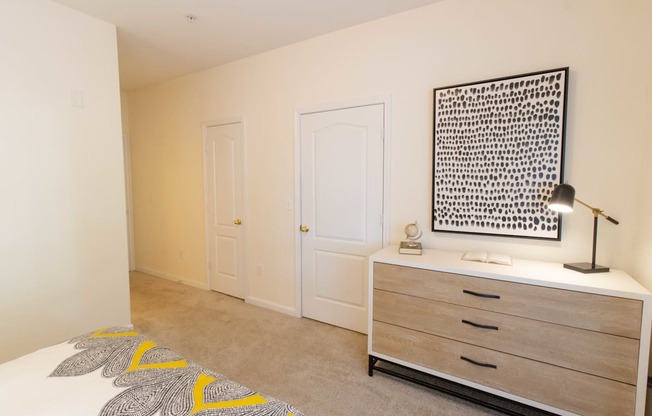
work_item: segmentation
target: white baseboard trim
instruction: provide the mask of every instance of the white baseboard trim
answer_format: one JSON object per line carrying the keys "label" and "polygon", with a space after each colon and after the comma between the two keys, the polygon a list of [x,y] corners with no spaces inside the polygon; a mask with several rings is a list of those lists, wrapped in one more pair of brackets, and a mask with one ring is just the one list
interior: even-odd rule
{"label": "white baseboard trim", "polygon": [[200,283],[189,279],[177,276],[172,275],[165,273],[150,269],[141,267],[136,267],[136,271],[140,272],[167,280],[204,290],[210,290],[210,288],[205,284]]}
{"label": "white baseboard trim", "polygon": [[247,303],[264,308],[296,317],[298,317],[296,309],[257,298],[249,296],[247,296],[245,300]]}

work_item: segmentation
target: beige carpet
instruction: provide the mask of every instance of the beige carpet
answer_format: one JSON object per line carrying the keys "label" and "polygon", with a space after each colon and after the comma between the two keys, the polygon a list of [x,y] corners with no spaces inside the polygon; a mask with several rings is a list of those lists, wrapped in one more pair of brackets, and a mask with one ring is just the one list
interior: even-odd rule
{"label": "beige carpet", "polygon": [[136,328],[162,346],[168,347],[189,359],[253,389],[289,403],[311,416],[390,415],[500,415],[500,413],[400,379],[379,373],[370,378],[367,374],[367,336],[307,319],[300,319],[247,304],[240,300],[214,292],[205,291],[136,272],[131,276],[132,321]]}

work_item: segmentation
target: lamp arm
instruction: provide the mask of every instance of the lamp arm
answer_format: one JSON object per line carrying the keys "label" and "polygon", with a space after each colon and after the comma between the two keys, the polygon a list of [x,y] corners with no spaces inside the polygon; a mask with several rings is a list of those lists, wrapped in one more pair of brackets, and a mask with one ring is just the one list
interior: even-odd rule
{"label": "lamp arm", "polygon": [[602,210],[598,208],[593,207],[580,200],[576,198],[574,200],[581,204],[590,209],[595,217],[599,216],[599,215],[603,217],[614,224],[618,225],[619,223],[618,221],[611,217],[604,214]]}

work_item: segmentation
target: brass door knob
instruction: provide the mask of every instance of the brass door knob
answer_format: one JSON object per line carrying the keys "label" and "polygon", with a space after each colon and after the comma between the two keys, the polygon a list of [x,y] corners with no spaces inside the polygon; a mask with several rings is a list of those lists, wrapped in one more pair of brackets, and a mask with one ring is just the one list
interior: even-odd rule
{"label": "brass door knob", "polygon": [[301,225],[299,229],[300,229],[301,232],[306,233],[309,231],[309,227],[305,225]]}
{"label": "brass door knob", "polygon": [[235,225],[241,225],[242,223],[241,219],[236,219],[234,222]]}

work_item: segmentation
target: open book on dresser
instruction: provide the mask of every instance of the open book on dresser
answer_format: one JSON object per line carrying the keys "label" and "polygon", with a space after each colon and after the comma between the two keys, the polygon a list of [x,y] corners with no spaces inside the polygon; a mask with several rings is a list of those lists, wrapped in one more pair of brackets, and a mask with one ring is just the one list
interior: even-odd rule
{"label": "open book on dresser", "polygon": [[496,253],[491,253],[483,251],[470,251],[463,254],[462,260],[482,262],[487,263],[491,263],[503,265],[512,265],[512,260],[510,256],[504,254]]}

